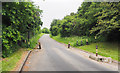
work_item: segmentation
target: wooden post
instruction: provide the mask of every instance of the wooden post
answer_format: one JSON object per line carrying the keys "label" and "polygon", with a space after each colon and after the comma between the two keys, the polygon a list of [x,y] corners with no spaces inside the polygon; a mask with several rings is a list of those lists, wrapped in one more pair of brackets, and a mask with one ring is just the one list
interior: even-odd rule
{"label": "wooden post", "polygon": [[39,49],[41,49],[41,43],[39,41]]}
{"label": "wooden post", "polygon": [[96,56],[98,56],[98,46],[96,44]]}
{"label": "wooden post", "polygon": [[70,48],[70,43],[68,43],[68,48]]}

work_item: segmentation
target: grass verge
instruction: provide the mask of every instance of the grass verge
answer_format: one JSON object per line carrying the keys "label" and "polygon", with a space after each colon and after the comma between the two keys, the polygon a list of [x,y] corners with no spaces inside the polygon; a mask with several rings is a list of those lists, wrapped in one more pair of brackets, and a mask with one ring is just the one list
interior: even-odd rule
{"label": "grass verge", "polygon": [[34,37],[30,39],[30,48],[26,48],[24,49],[20,49],[8,57],[4,59],[1,61],[0,62],[0,67],[3,67],[1,68],[0,68],[0,72],[3,71],[7,73],[7,71],[11,71],[14,67],[15,69],[15,67],[17,63],[21,58],[22,55],[24,51],[29,50],[33,50],[31,48],[33,48],[37,45],[35,44],[38,43],[38,39],[44,34],[43,33],[39,34],[38,34],[34,36]]}
{"label": "grass verge", "polygon": [[[71,46],[74,47],[87,51],[95,54],[96,52],[96,44],[98,47],[98,54],[102,56],[108,57],[112,57],[111,58],[118,61],[118,43],[112,42],[113,43],[107,42],[96,42],[96,43],[92,41],[96,41],[92,39],[94,38],[92,38],[83,36],[83,37],[74,36],[70,37],[65,37],[55,36],[51,36],[50,34],[50,37],[57,41],[62,43],[67,44],[70,42]],[[86,39],[88,39],[89,45],[85,45],[86,43]],[[78,41],[78,44],[79,46],[76,46],[76,41]],[[80,46],[81,42],[82,41],[83,42],[83,46]]]}
{"label": "grass verge", "polygon": [[36,44],[38,44],[38,41],[41,36],[45,34],[43,33],[39,34],[38,34],[31,38],[30,41],[30,48],[35,48]]}
{"label": "grass verge", "polygon": [[20,60],[22,55],[25,50],[26,49],[20,49],[14,53],[10,56],[4,59],[3,58],[2,65],[2,71],[10,71],[15,67],[17,62]]}

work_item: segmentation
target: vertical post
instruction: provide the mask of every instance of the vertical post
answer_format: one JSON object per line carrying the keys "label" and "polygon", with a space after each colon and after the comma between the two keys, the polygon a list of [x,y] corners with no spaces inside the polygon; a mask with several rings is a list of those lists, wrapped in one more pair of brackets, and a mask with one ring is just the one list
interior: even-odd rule
{"label": "vertical post", "polygon": [[96,56],[98,56],[98,46],[96,44]]}
{"label": "vertical post", "polygon": [[41,43],[39,41],[39,49],[41,49]]}
{"label": "vertical post", "polygon": [[70,41],[68,44],[68,48],[70,48]]}

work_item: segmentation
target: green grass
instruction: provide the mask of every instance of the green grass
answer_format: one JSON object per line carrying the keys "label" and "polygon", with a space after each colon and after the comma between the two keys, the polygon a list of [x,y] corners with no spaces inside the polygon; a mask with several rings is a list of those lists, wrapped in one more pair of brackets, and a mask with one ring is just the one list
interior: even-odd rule
{"label": "green grass", "polygon": [[[96,52],[96,45],[98,45],[98,54],[102,56],[108,57],[112,57],[111,58],[118,61],[118,43],[103,42],[96,42],[95,44],[95,40],[93,38],[89,37],[84,37],[86,36],[80,37],[76,36],[68,37],[52,36],[50,34],[50,37],[57,41],[62,43],[67,44],[70,42],[71,46],[84,50],[95,54]],[[89,45],[85,45],[86,43],[86,39],[88,39],[89,43]],[[78,40],[79,46],[76,45],[76,41]],[[82,40],[83,42],[83,46],[80,46],[81,42]]]}
{"label": "green grass", "polygon": [[98,54],[102,56],[108,57],[112,57],[111,58],[118,61],[118,44],[116,43],[102,42],[99,42],[95,43],[91,43],[90,45],[80,46],[76,47],[86,51],[94,53],[96,53],[96,45],[98,45]]}
{"label": "green grass", "polygon": [[9,57],[5,58],[6,59],[2,61],[2,71],[10,71],[15,67],[17,62],[20,60],[22,55],[25,50],[26,49],[21,49],[17,51]]}
{"label": "green grass", "polygon": [[[20,49],[11,55],[9,57],[5,58],[5,60],[2,61],[0,61],[0,67],[2,67],[2,71],[5,71],[7,73],[7,71],[11,71],[12,69],[14,69],[15,66],[15,67],[17,62],[20,60],[23,53],[25,50],[33,50],[31,48],[34,48],[36,46],[36,43],[38,43],[38,40],[43,35],[43,33],[35,35],[33,38],[30,39],[30,48],[26,48],[26,49]],[[1,72],[1,70],[0,71]],[[1,69],[1,68],[0,68]]]}
{"label": "green grass", "polygon": [[70,42],[71,46],[76,47],[77,46],[76,43],[78,40],[78,45],[81,45],[81,40],[82,42],[82,44],[85,45],[86,43],[86,39],[88,39],[88,42],[92,43],[90,42],[95,42],[94,38],[90,37],[83,36],[83,37],[76,36],[66,37],[60,37],[60,35],[56,36],[53,36],[51,35],[49,36],[59,42],[67,44]]}
{"label": "green grass", "polygon": [[45,34],[43,33],[39,34],[38,34],[31,38],[30,41],[30,48],[35,48],[36,44],[38,44],[38,41],[41,36]]}

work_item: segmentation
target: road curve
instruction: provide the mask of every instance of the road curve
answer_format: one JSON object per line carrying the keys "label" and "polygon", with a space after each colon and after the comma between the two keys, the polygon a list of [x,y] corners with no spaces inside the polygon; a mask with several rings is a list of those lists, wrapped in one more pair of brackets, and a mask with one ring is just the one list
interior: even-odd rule
{"label": "road curve", "polygon": [[80,55],[75,54],[72,52],[68,51],[68,48],[61,44],[50,38],[49,35],[46,34],[42,36],[39,40],[41,42],[42,48],[40,51],[34,52],[32,54],[29,60],[29,64],[26,66],[29,66],[28,71],[110,71],[112,70],[108,69],[105,67],[92,61],[87,59]]}

